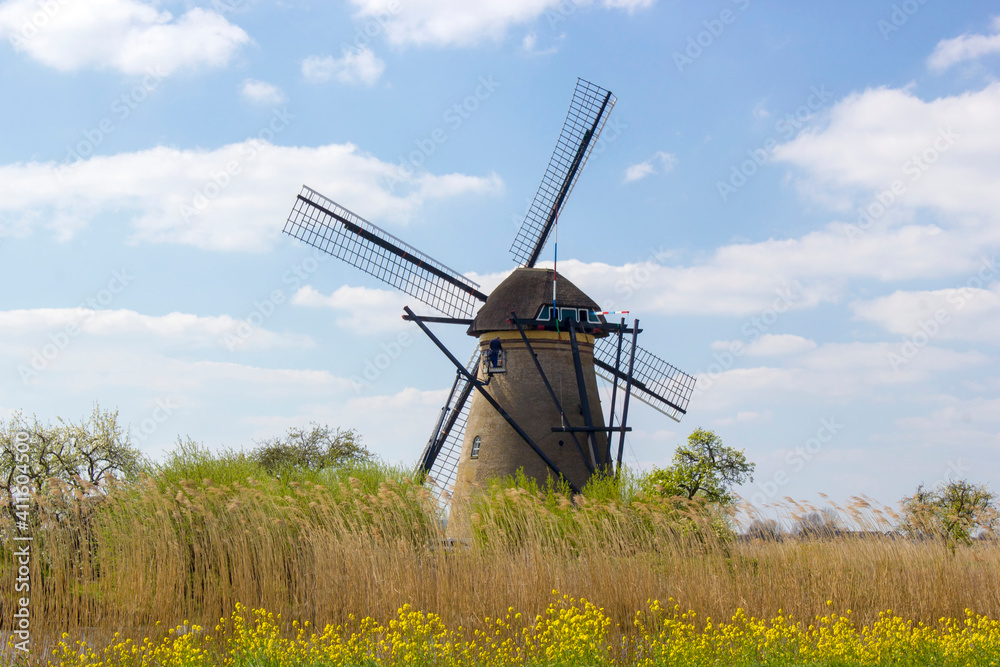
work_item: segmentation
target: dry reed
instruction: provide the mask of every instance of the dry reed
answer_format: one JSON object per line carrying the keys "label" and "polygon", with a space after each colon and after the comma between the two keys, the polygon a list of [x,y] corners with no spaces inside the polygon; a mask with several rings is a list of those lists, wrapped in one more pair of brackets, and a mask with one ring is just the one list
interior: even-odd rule
{"label": "dry reed", "polygon": [[[552,589],[594,602],[628,633],[635,610],[645,608],[649,599],[674,599],[703,617],[728,618],[738,607],[759,618],[785,613],[804,619],[827,613],[829,599],[841,613],[849,609],[858,623],[871,623],[887,608],[904,618],[935,624],[943,617],[960,618],[965,610],[1000,618],[1000,550],[994,540],[950,552],[937,542],[904,539],[885,533],[892,516],[862,499],[837,512],[848,528],[866,532],[778,540],[742,539],[721,528],[720,518],[658,498],[577,498],[575,503],[557,493],[499,486],[485,492],[475,508],[476,541],[466,546],[446,546],[423,488],[387,478],[375,487],[356,480],[334,483],[309,482],[281,484],[271,479],[223,483],[148,479],[81,498],[56,484],[35,508],[35,555],[31,564],[34,636],[88,633],[92,645],[116,632],[141,640],[158,624],[173,626],[181,619],[210,627],[240,603],[318,625],[349,623],[349,614],[391,619],[403,604],[440,615],[449,627],[475,628],[511,607],[527,615],[540,614],[552,600]],[[9,619],[15,602],[13,550],[5,539],[0,558],[0,618]],[[809,506],[788,504],[788,512],[809,512]],[[9,536],[12,525],[0,526]]]}

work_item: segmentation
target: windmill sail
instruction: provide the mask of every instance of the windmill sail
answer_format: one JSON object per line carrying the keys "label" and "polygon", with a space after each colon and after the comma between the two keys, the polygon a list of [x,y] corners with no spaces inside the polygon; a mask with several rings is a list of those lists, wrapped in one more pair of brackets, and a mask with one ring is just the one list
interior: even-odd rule
{"label": "windmill sail", "polygon": [[[632,387],[633,396],[678,422],[685,413],[695,386],[696,380],[665,361],[636,345]],[[627,337],[622,341],[622,357],[624,369],[615,369],[618,340],[615,335],[596,339],[594,350],[595,371],[609,381],[618,383],[620,387],[625,388],[627,377],[627,361],[631,353],[631,342]]]}
{"label": "windmill sail", "polygon": [[563,205],[571,191],[616,101],[611,92],[582,79],[578,79],[572,102],[560,136],[540,186],[526,217],[510,249],[517,263],[528,268],[534,267]]}
{"label": "windmill sail", "polygon": [[307,187],[303,186],[284,228],[285,233],[334,256],[354,266],[451,317],[468,318],[474,313],[477,301],[486,301],[486,295],[480,292],[476,283],[403,242],[396,237]]}
{"label": "windmill sail", "polygon": [[[427,478],[433,495],[442,509],[448,505],[454,486],[463,443],[466,424],[471,403],[469,399],[473,389],[472,384],[466,380],[464,376],[458,374],[447,401],[441,412],[438,420],[421,458],[421,467],[427,471]],[[476,375],[480,360],[480,349],[478,343],[466,367],[470,374]]]}

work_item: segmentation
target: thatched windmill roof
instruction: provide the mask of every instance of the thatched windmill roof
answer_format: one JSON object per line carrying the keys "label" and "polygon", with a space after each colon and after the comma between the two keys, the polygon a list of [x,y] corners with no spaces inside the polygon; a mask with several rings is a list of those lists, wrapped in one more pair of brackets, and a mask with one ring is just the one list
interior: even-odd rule
{"label": "thatched windmill roof", "polygon": [[[495,288],[477,314],[467,333],[472,336],[478,336],[484,332],[516,330],[516,326],[508,321],[511,311],[515,311],[520,319],[534,318],[543,304],[552,304],[552,291],[553,269],[518,268],[499,285]],[[557,280],[557,306],[563,307],[583,308],[600,311],[600,306],[560,273]]]}

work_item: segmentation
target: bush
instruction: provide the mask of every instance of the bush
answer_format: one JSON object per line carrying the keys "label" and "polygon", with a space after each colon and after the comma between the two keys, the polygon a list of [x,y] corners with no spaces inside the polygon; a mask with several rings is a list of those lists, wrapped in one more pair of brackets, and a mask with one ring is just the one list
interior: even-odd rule
{"label": "bush", "polygon": [[375,456],[361,444],[360,437],[355,430],[332,429],[328,426],[311,423],[309,430],[295,427],[290,428],[283,438],[274,438],[261,442],[249,455],[249,459],[263,468],[270,474],[277,477],[286,475],[292,470],[300,470],[318,472],[330,468],[338,468],[350,464],[374,463]]}
{"label": "bush", "polygon": [[262,466],[241,451],[225,450],[214,452],[189,437],[185,439],[178,437],[175,449],[167,454],[163,463],[147,466],[147,473],[158,480],[161,484],[177,484],[184,480],[200,481],[208,479],[217,484],[229,484],[235,482],[243,482],[249,478],[264,478],[269,474]]}

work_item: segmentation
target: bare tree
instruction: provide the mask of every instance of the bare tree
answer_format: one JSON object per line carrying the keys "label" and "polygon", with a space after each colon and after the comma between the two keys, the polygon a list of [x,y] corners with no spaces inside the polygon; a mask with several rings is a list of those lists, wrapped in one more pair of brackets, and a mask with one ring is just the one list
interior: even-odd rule
{"label": "bare tree", "polygon": [[831,538],[840,535],[843,531],[842,523],[836,512],[830,508],[825,508],[820,511],[816,511],[797,517],[793,531],[797,537],[808,537]]}
{"label": "bare tree", "polygon": [[748,527],[745,533],[746,537],[751,539],[774,542],[782,540],[783,534],[779,523],[773,519],[761,519],[757,518]]}

